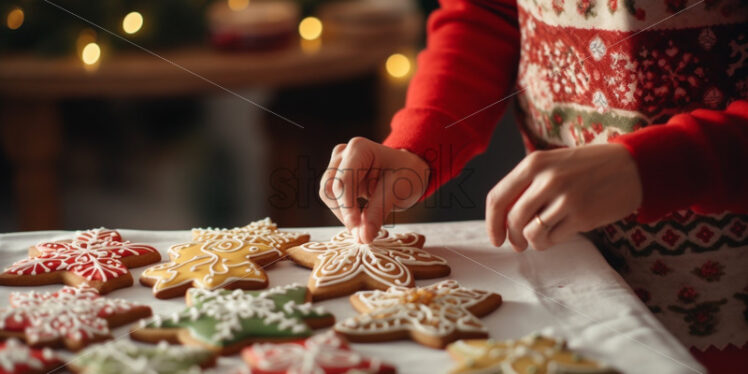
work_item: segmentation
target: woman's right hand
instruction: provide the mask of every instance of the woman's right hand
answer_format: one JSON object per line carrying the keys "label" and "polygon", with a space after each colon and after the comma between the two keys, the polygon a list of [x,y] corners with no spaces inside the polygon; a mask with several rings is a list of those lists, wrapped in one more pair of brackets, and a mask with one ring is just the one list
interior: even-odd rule
{"label": "woman's right hand", "polygon": [[[361,137],[354,137],[346,144],[338,144],[333,150],[328,168],[323,175],[320,184],[320,197],[350,232],[358,236],[360,242],[369,243],[374,239],[388,214],[394,210],[404,210],[415,204],[425,192],[429,178],[429,166],[424,160],[409,151],[394,149]],[[359,207],[358,198],[365,198],[367,202],[363,208]]]}

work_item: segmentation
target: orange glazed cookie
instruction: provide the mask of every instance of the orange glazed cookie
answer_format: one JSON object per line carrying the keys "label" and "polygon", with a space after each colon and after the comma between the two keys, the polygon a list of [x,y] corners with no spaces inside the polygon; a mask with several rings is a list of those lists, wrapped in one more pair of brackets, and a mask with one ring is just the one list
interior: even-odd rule
{"label": "orange glazed cookie", "polygon": [[348,231],[343,231],[327,242],[311,242],[288,249],[289,257],[298,264],[313,269],[308,282],[308,287],[315,300],[319,300],[346,295],[362,289],[386,289],[393,286],[414,287],[416,279],[423,279],[441,277],[450,274],[450,269],[445,260],[422,249],[425,240],[424,236],[415,233],[397,234],[390,237],[386,230],[382,230],[371,244],[360,244]]}
{"label": "orange glazed cookie", "polygon": [[74,286],[84,283],[104,294],[116,289],[131,286],[134,281],[128,268],[137,267],[159,262],[161,257],[158,251],[151,246],[123,241],[119,233],[113,230],[100,228],[81,232],[77,232],[73,240],[39,243],[29,249],[29,258],[21,260],[6,268],[0,276],[0,285],[13,286],[32,286],[59,283]]}
{"label": "orange glazed cookie", "polygon": [[457,374],[506,373],[527,374],[550,374],[555,373],[578,374],[613,374],[618,372],[605,365],[583,357],[567,348],[565,341],[534,334],[518,340],[497,341],[489,339],[469,340],[461,340],[451,344],[446,348],[458,364],[450,373]]}
{"label": "orange glazed cookie", "polygon": [[502,299],[499,294],[461,287],[455,280],[446,280],[426,287],[412,288],[392,287],[385,291],[364,291],[358,292],[350,297],[351,302],[355,309],[363,314],[339,322],[334,326],[334,330],[354,342],[378,342],[410,338],[419,343],[434,348],[443,348],[452,341],[465,338],[481,338],[489,336],[487,330],[478,318],[495,310],[501,305]]}
{"label": "orange glazed cookie", "polygon": [[0,308],[0,338],[23,338],[30,346],[56,346],[63,344],[72,351],[76,351],[93,342],[109,339],[111,336],[110,329],[152,315],[149,306],[134,303],[121,299],[102,298],[95,289],[82,284],[78,288],[67,286],[54,293],[41,293],[32,291],[27,293],[12,292],[10,296],[10,307]]}
{"label": "orange glazed cookie", "polygon": [[277,225],[269,217],[261,220],[255,221],[243,227],[239,227],[231,229],[197,228],[192,230],[192,241],[204,241],[226,239],[236,239],[248,242],[270,244],[279,249],[284,250],[288,248],[308,242],[310,238],[309,233],[284,231],[278,230]]}

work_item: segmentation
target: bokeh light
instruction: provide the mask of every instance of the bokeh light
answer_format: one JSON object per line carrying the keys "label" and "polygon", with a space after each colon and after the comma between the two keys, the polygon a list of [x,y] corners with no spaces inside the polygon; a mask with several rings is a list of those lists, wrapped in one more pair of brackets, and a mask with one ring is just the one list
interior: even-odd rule
{"label": "bokeh light", "polygon": [[397,53],[388,57],[385,64],[385,67],[388,74],[396,78],[405,77],[410,72],[411,68],[411,63],[409,59],[404,54]]}
{"label": "bokeh light", "polygon": [[322,22],[318,18],[314,17],[306,17],[300,22],[299,27],[299,33],[302,38],[308,40],[314,40],[320,37],[322,33],[323,29]]}
{"label": "bokeh light", "polygon": [[98,44],[93,42],[86,45],[83,49],[81,53],[81,60],[87,65],[93,65],[97,63],[101,55],[101,50]]}
{"label": "bokeh light", "polygon": [[12,30],[16,30],[16,29],[20,28],[24,21],[25,16],[23,10],[20,8],[14,8],[8,13],[6,21],[7,27]]}
{"label": "bokeh light", "polygon": [[144,21],[143,16],[138,12],[134,11],[127,14],[123,19],[122,26],[124,31],[129,34],[133,34],[137,32],[142,28]]}

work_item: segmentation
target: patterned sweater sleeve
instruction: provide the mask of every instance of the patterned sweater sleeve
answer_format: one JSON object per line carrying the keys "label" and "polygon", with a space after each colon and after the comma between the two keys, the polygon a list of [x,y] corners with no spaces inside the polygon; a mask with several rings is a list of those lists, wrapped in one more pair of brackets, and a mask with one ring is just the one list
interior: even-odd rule
{"label": "patterned sweater sleeve", "polygon": [[441,9],[434,12],[429,18],[427,47],[418,57],[418,70],[411,81],[404,108],[395,115],[391,123],[392,131],[383,144],[393,148],[405,149],[422,157],[429,165],[431,172],[428,187],[425,196],[429,195],[445,182],[457,175],[471,158],[484,151],[488,144],[491,132],[500,118],[509,100],[504,98],[510,94],[515,82],[519,55],[519,36],[516,3],[510,0],[491,1],[441,0]]}
{"label": "patterned sweater sleeve", "polygon": [[643,187],[643,201],[639,211],[638,220],[645,222],[655,220],[672,211],[689,208],[700,213],[717,213],[725,211],[748,212],[748,101],[739,100],[734,102],[725,111],[699,110],[674,116],[666,124],[649,127],[617,138],[612,141],[626,146],[637,164]]}

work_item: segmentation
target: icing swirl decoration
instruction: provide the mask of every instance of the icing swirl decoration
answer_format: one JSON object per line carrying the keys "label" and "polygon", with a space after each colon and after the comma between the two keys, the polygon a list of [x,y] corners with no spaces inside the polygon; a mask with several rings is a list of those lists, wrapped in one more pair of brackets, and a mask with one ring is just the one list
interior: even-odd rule
{"label": "icing swirl decoration", "polygon": [[31,348],[18,341],[17,339],[12,338],[0,343],[0,373],[14,373],[18,374],[47,372],[63,365],[62,360],[50,348],[37,349]]}
{"label": "icing swirl decoration", "polygon": [[386,289],[393,286],[413,287],[416,279],[439,277],[449,275],[450,269],[445,260],[422,249],[425,239],[422,235],[414,233],[398,234],[391,236],[383,229],[371,244],[361,244],[347,231],[339,233],[328,242],[311,242],[288,249],[289,257],[300,265],[314,269],[308,281],[308,287],[316,299],[321,299],[340,296],[362,289]]}
{"label": "icing swirl decoration", "polygon": [[461,340],[449,345],[446,349],[457,362],[456,367],[451,370],[450,374],[472,374],[493,373],[516,374],[545,373],[592,374],[615,374],[616,370],[596,361],[588,359],[569,349],[564,341],[544,336],[533,334],[518,340],[497,341],[489,339]]}
{"label": "icing swirl decoration", "polygon": [[170,345],[163,341],[154,346],[137,345],[127,339],[120,339],[108,343],[95,345],[83,350],[72,360],[70,365],[74,368],[76,373],[85,374],[197,374],[202,373],[201,368],[213,365],[215,361],[213,353],[199,348]]}
{"label": "icing swirl decoration", "polygon": [[276,224],[269,218],[254,221],[243,227],[238,227],[231,229],[205,228],[197,228],[192,230],[192,240],[197,242],[214,240],[229,239],[234,239],[254,243],[268,244],[280,250],[284,250],[293,246],[302,244],[308,241],[310,237],[308,233],[283,231],[279,230]]}
{"label": "icing swirl decoration", "polygon": [[330,331],[326,333],[317,335],[302,341],[279,344],[265,343],[252,345],[242,351],[242,356],[254,374],[333,374],[358,373],[381,374],[393,374],[397,371],[393,367],[377,359],[366,358],[351,350],[345,339]]}
{"label": "icing swirl decoration", "polygon": [[165,316],[157,315],[142,321],[139,327],[133,329],[132,338],[144,341],[153,341],[153,331],[158,331],[160,340],[178,341],[186,345],[197,345],[222,354],[229,354],[237,352],[244,346],[255,342],[271,340],[276,341],[293,340],[309,336],[312,329],[334,324],[334,318],[321,307],[313,307],[308,301],[307,289],[303,286],[290,285],[259,291],[190,289],[187,296],[188,307],[177,313]]}
{"label": "icing swirl decoration", "polygon": [[156,265],[144,270],[139,281],[146,286],[152,286],[154,295],[158,298],[169,298],[184,295],[188,288],[194,287],[211,290],[222,288],[260,289],[267,287],[268,279],[266,274],[262,267],[278,260],[284,253],[270,244],[247,242],[236,239],[222,239],[199,242],[193,242],[175,245],[169,248],[168,253],[170,258],[169,262]]}
{"label": "icing swirl decoration", "polygon": [[160,261],[160,255],[154,247],[143,244],[136,244],[123,240],[117,231],[101,228],[76,233],[73,240],[40,243],[29,249],[29,258],[21,260],[6,268],[0,276],[0,285],[22,286],[61,283],[73,286],[85,282],[103,294],[115,289],[132,285],[132,276],[127,268],[146,265]]}
{"label": "icing swirl decoration", "polygon": [[487,330],[478,317],[490,313],[501,305],[502,300],[499,294],[461,287],[455,280],[447,280],[425,287],[416,288],[392,287],[385,291],[378,290],[358,292],[350,298],[354,308],[363,314],[338,322],[333,329],[352,341],[365,342],[391,340],[409,337],[419,343],[436,348],[442,348],[450,342],[458,339],[488,337]]}
{"label": "icing swirl decoration", "polygon": [[94,341],[107,339],[111,336],[109,328],[149,316],[151,312],[149,307],[124,300],[100,297],[97,290],[82,284],[79,288],[66,286],[54,293],[39,293],[34,291],[25,293],[12,292],[10,296],[10,307],[0,308],[0,336],[23,338],[30,345],[53,346],[62,343],[69,349],[75,351]]}

